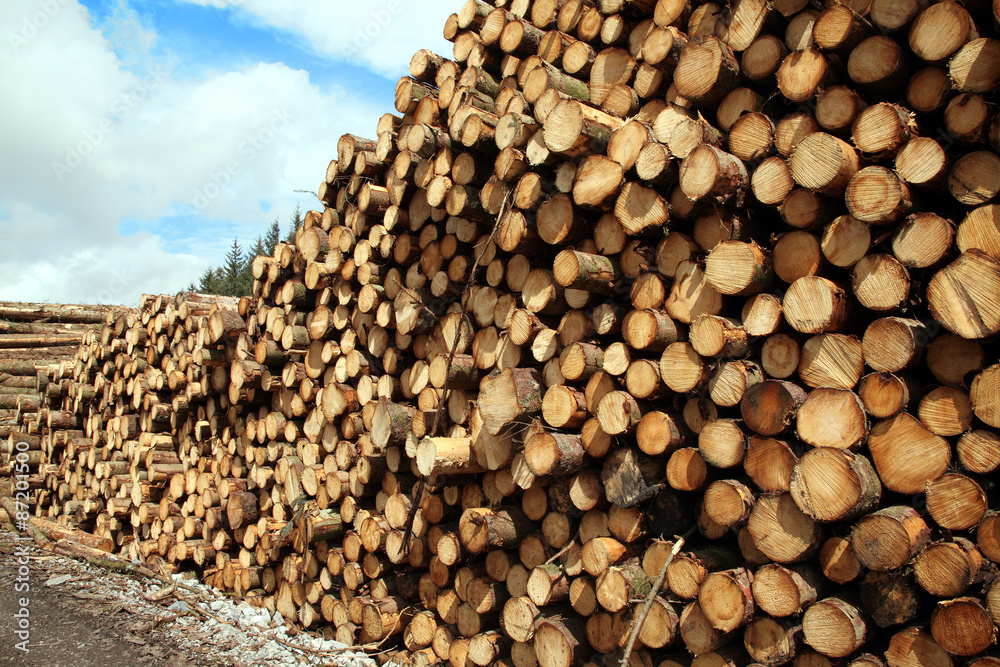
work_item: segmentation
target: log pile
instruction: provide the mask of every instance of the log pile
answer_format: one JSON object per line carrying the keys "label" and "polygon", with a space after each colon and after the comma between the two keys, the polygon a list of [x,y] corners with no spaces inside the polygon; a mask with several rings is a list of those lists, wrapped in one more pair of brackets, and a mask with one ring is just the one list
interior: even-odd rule
{"label": "log pile", "polygon": [[[24,420],[44,421],[46,414],[39,409],[45,404],[45,396],[40,394],[59,361],[73,360],[86,332],[101,328],[108,307],[96,305],[64,305],[9,302],[0,301],[0,438],[6,439]],[[0,465],[7,463],[0,451]]]}
{"label": "log pile", "polygon": [[[144,299],[140,312],[120,312],[83,340],[66,393],[54,392],[37,513],[90,530],[125,554],[168,569],[197,569],[205,580],[349,643],[401,648],[412,665],[638,665],[850,667],[995,667],[996,624],[1000,621],[1000,518],[989,503],[1000,461],[1000,366],[993,341],[1000,324],[1000,117],[994,113],[1000,77],[999,5],[852,0],[827,6],[792,0],[687,3],[682,0],[469,0],[445,23],[453,59],[418,51],[373,139],[345,134],[318,190],[323,210],[310,212],[295,240],[254,261],[254,297],[238,301],[189,294]],[[650,591],[679,534],[686,540],[657,591]],[[650,592],[654,601],[639,628],[638,610]],[[637,648],[623,656],[633,628]]]}

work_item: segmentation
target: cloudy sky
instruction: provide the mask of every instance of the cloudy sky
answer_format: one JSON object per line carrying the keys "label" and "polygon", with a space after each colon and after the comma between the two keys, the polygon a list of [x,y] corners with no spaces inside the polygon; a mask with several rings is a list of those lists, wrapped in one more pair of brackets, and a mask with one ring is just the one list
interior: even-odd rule
{"label": "cloudy sky", "polygon": [[0,300],[135,304],[142,293],[172,293],[184,288],[211,265],[218,265],[234,236],[249,245],[277,216],[284,227],[297,203],[305,210],[319,206],[314,197],[295,190],[316,191],[341,134],[349,132],[374,138],[378,116],[392,110],[394,83],[406,73],[410,57],[420,47],[451,56],[450,46],[441,36],[446,17],[460,6],[460,0],[280,0],[1,0],[0,5],[0,128]]}

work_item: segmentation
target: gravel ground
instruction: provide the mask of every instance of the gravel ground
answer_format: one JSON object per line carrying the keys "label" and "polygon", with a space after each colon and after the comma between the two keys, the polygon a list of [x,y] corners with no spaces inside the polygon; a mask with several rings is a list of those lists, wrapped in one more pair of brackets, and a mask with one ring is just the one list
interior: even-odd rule
{"label": "gravel ground", "polygon": [[[199,589],[199,595],[183,590],[176,591],[188,600],[180,600],[171,594],[156,602],[157,595],[167,587],[161,582],[134,578],[38,549],[31,541],[18,541],[13,533],[0,530],[0,665],[27,667],[204,667],[212,666],[247,667],[282,665],[329,665],[337,667],[374,667],[374,661],[316,633],[302,632],[279,616],[224,597],[220,592],[194,582],[180,580]],[[28,600],[28,652],[18,649],[23,637],[18,637],[22,598]],[[28,566],[27,592],[18,570],[25,558]]]}

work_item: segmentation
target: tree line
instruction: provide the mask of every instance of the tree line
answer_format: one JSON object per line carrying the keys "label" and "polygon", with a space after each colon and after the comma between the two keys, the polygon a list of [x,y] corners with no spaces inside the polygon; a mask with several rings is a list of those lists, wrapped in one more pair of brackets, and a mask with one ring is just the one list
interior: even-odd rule
{"label": "tree line", "polygon": [[302,210],[298,205],[289,219],[289,227],[287,233],[282,238],[279,218],[275,218],[264,235],[259,235],[249,248],[244,248],[240,243],[238,237],[234,238],[221,265],[207,268],[198,281],[190,284],[187,290],[201,293],[231,296],[247,296],[251,295],[253,282],[252,265],[254,258],[260,255],[272,256],[277,243],[282,242],[294,243],[296,233],[303,223]]}

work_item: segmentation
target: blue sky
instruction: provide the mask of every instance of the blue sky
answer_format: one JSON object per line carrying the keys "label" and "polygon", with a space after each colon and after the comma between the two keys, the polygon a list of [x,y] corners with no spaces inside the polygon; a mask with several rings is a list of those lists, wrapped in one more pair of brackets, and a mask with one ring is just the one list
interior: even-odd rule
{"label": "blue sky", "polygon": [[0,87],[14,93],[0,109],[0,124],[19,129],[0,153],[0,243],[18,252],[0,254],[0,299],[135,304],[142,293],[176,292],[220,260],[234,235],[248,244],[277,217],[284,223],[297,204],[306,210],[320,206],[313,196],[294,191],[317,189],[341,134],[349,132],[372,137],[379,115],[392,110],[393,88],[416,49],[427,48],[450,57],[450,45],[440,37],[445,18],[461,4],[460,0],[346,2],[342,0],[6,0],[0,4]]}
{"label": "blue sky", "polygon": [[[177,76],[195,78],[203,76],[206,70],[225,70],[244,67],[257,62],[281,62],[292,68],[309,72],[310,80],[319,86],[342,85],[348,84],[362,96],[381,100],[388,111],[392,110],[394,80],[347,60],[335,60],[317,53],[292,34],[248,20],[244,13],[234,8],[220,8],[175,2],[171,0],[150,0],[143,2],[132,2],[131,6],[143,24],[155,30],[160,48],[186,55],[175,72]],[[82,2],[106,34],[118,4],[103,0],[87,0]],[[398,69],[397,77],[405,74],[405,62]]]}

